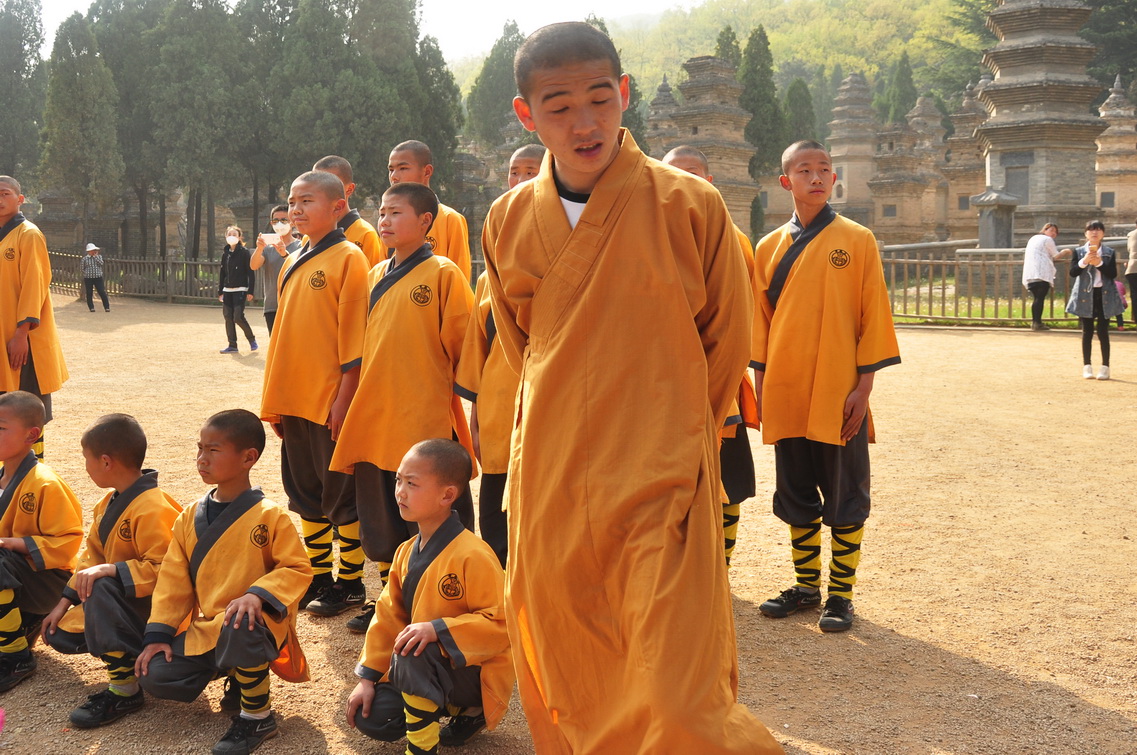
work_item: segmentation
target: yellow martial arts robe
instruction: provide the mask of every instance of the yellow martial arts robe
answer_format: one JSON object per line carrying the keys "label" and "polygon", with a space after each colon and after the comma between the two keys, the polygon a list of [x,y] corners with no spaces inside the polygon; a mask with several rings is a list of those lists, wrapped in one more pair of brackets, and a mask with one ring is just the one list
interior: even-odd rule
{"label": "yellow martial arts robe", "polygon": [[445,257],[456,263],[461,270],[468,288],[471,282],[471,255],[469,245],[469,234],[467,222],[463,215],[449,206],[440,203],[438,216],[428,233],[427,240],[435,254]]}
{"label": "yellow martial arts robe", "polygon": [[362,678],[377,682],[386,679],[396,637],[409,624],[429,621],[434,625],[443,653],[455,668],[479,666],[483,705],[488,729],[493,729],[506,712],[515,678],[503,604],[504,574],[493,550],[481,539],[464,529],[455,514],[435,532],[421,551],[418,536],[401,544],[394,557],[389,580],[376,604],[376,611],[368,630],[356,673]]}
{"label": "yellow martial arts robe", "polygon": [[478,279],[475,294],[475,310],[469,321],[455,380],[455,393],[477,404],[482,472],[493,474],[508,473],[510,442],[519,379],[517,373],[509,366],[500,342],[496,337],[496,329],[492,317],[488,284],[486,273],[482,273]]}
{"label": "yellow martial arts robe", "polygon": [[[724,438],[734,438],[737,432],[737,426],[741,424],[758,430],[760,426],[755,388],[748,370],[744,369],[741,383],[735,403],[731,410],[731,416],[720,434]],[[749,285],[753,287],[755,271],[754,252],[748,237],[742,230],[735,226],[736,231],[746,267]]]}
{"label": "yellow martial arts robe", "polygon": [[446,258],[436,255],[425,245],[392,270],[393,257],[374,267],[369,276],[370,298],[359,387],[345,419],[329,468],[349,473],[357,462],[368,462],[383,470],[396,471],[404,455],[417,442],[432,438],[450,438],[459,427],[468,440],[469,432],[461,405],[452,392],[454,376],[474,297],[458,266]]}
{"label": "yellow martial arts robe", "polygon": [[69,487],[46,464],[38,463],[34,453],[30,452],[20,464],[8,486],[0,496],[0,537],[18,537],[23,539],[30,553],[26,558],[35,570],[62,569],[74,571],[77,557],[83,538],[83,521],[81,505]]}
{"label": "yellow martial arts robe", "polygon": [[313,248],[306,246],[285,258],[278,284],[278,310],[264,368],[261,420],[277,423],[283,415],[303,418],[320,425],[326,423],[343,374],[361,362],[367,305],[367,264],[362,252],[336,229]]}
{"label": "yellow martial arts robe", "polygon": [[[172,526],[182,510],[182,506],[157,486],[157,472],[148,469],[140,479],[120,493],[108,493],[95,507],[91,525],[74,571],[104,564],[115,564],[117,576],[123,585],[128,598],[145,598],[153,593],[160,567],[172,537]],[[84,631],[84,608],[74,587],[74,577],[62,593],[74,604],[58,624],[64,631],[80,634]]]}
{"label": "yellow martial arts robe", "polygon": [[[22,214],[18,214],[0,230],[0,336],[6,345],[21,323],[30,323],[29,344],[41,395],[53,393],[69,378],[58,337],[49,288],[51,280],[51,267],[43,234],[35,225],[25,220]],[[20,369],[12,369],[5,354],[0,371],[0,393],[20,389]]]}
{"label": "yellow martial arts robe", "polygon": [[723,548],[717,439],[747,360],[753,306],[738,240],[721,197],[711,184],[646,157],[622,128],[620,150],[595,187],[574,230],[570,226],[554,183],[551,151],[537,176],[497,199],[488,216],[483,235],[494,319],[508,359],[519,370],[520,384],[506,498],[510,514],[506,605],[522,700],[538,753],[755,753],[780,751],[767,729],[737,702],[737,664],[733,618]]}
{"label": "yellow martial arts robe", "polygon": [[362,218],[357,210],[352,210],[340,221],[339,226],[344,232],[346,239],[357,246],[365,256],[369,269],[385,259],[386,252],[373,225]]}
{"label": "yellow martial arts robe", "polygon": [[263,618],[282,654],[270,667],[287,681],[307,681],[306,661],[296,635],[295,622],[299,600],[312,580],[312,568],[295,527],[286,510],[270,500],[254,487],[227,504],[211,525],[206,520],[204,498],[184,510],[174,523],[172,539],[157,578],[147,632],[161,632],[174,637],[184,627],[186,632],[185,649],[186,656],[202,655],[216,646],[228,604],[248,592],[264,600]]}
{"label": "yellow martial arts robe", "polygon": [[[800,437],[835,445],[845,445],[840,436],[845,400],[858,382],[858,376],[900,362],[887,288],[876,240],[869,229],[838,215],[808,244],[790,268],[775,311],[767,297],[772,276],[792,243],[791,233],[797,218],[764,237],[756,247],[755,302],[752,366],[764,372],[762,387],[762,440],[769,445],[783,438]],[[874,439],[871,410],[867,417],[870,442]]]}

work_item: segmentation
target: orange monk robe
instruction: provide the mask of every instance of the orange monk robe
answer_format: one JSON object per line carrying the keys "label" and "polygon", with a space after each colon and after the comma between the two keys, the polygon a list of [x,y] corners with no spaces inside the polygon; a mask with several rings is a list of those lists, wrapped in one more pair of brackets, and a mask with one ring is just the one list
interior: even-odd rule
{"label": "orange monk robe", "polygon": [[[0,335],[5,345],[14,336],[18,326],[26,321],[29,325],[28,341],[41,396],[56,392],[68,378],[56,327],[50,293],[51,269],[44,236],[36,226],[17,214],[9,224],[7,234],[0,228]],[[20,389],[20,369],[11,369],[5,353],[0,371],[0,393]]]}
{"label": "orange monk robe", "polygon": [[374,226],[362,218],[357,210],[351,210],[340,222],[339,227],[344,231],[346,238],[360,248],[368,262],[368,268],[372,267],[385,259],[386,253]]}
{"label": "orange monk robe", "polygon": [[453,393],[454,376],[473,303],[473,293],[457,266],[447,258],[432,254],[425,245],[387,276],[394,258],[382,262],[369,272],[370,307],[365,333],[359,387],[349,409],[329,467],[334,471],[351,472],[357,462],[368,462],[383,470],[397,470],[404,455],[415,443],[432,438],[450,438],[455,431],[468,442],[469,433],[461,403]]}
{"label": "orange monk robe", "polygon": [[[783,438],[800,437],[835,445],[845,445],[840,436],[845,401],[861,375],[900,362],[886,282],[876,240],[869,229],[838,215],[806,248],[790,268],[775,311],[766,297],[770,279],[792,241],[790,223],[765,236],[756,247],[755,302],[752,366],[765,372],[762,387],[762,420],[763,442],[770,445]],[[871,411],[867,417],[870,441],[874,439]]]}
{"label": "orange monk robe", "polygon": [[[711,185],[645,156],[624,129],[619,152],[594,189],[574,230],[570,226],[553,181],[551,152],[545,158],[539,175],[498,199],[488,215],[483,236],[495,324],[509,360],[521,378],[506,497],[510,515],[506,603],[522,702],[538,753],[761,753],[782,751],[763,725],[737,702],[737,665],[734,627],[723,547],[717,438],[747,361],[752,312],[742,256],[722,198]],[[650,395],[651,412],[629,412],[629,407],[643,406]]]}
{"label": "orange monk robe", "polygon": [[509,365],[496,331],[492,316],[487,275],[483,272],[478,279],[475,294],[475,309],[469,321],[455,380],[455,392],[475,404],[478,418],[482,472],[492,474],[508,473],[510,442],[519,377]]}
{"label": "orange monk robe", "polygon": [[367,303],[367,262],[358,247],[345,240],[342,232],[335,230],[305,256],[308,245],[286,257],[278,283],[278,312],[266,359],[260,416],[265,421],[279,424],[281,416],[296,416],[321,425],[326,423],[339,388],[342,374],[359,365],[362,355]]}
{"label": "orange monk robe", "polygon": [[[759,429],[760,425],[755,389],[748,370],[744,370],[741,383],[735,403],[732,407],[726,425],[719,434],[721,438],[732,438],[736,436],[737,426],[741,424],[754,429]],[[754,257],[754,252],[748,236],[735,225],[735,230],[739,240],[739,244],[745,262],[749,286],[753,287],[755,270]]]}

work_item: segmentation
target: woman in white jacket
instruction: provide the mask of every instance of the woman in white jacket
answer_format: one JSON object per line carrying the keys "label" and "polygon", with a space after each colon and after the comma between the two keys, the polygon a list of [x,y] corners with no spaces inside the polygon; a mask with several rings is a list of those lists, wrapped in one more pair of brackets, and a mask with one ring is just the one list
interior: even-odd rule
{"label": "woman in white jacket", "polygon": [[1028,240],[1025,251],[1022,281],[1033,297],[1032,310],[1032,331],[1041,331],[1049,329],[1042,321],[1042,315],[1046,298],[1054,282],[1056,271],[1054,260],[1061,254],[1054,243],[1059,231],[1058,227],[1052,223],[1046,223],[1039,232]]}

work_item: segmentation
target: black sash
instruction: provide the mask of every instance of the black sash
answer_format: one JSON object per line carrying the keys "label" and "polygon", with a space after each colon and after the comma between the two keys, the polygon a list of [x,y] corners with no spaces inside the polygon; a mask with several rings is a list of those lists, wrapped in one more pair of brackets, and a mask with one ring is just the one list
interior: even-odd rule
{"label": "black sash", "polygon": [[398,266],[394,266],[393,262],[388,266],[383,276],[376,284],[371,291],[368,309],[369,313],[383,295],[393,287],[421,263],[434,256],[429,244],[424,244]]}
{"label": "black sash", "polygon": [[300,251],[296,262],[285,271],[280,281],[280,290],[283,291],[284,286],[292,275],[295,270],[315,257],[333,246],[346,240],[344,232],[338,228],[328,233],[315,247],[308,248],[306,244]]}
{"label": "black sash", "polygon": [[800,228],[796,214],[790,221],[792,228],[791,233],[792,243],[778,263],[767,289],[766,295],[771,307],[775,310],[791,268],[806,247],[838,216],[827,203],[825,208],[814,218],[807,228]]}
{"label": "black sash", "polygon": [[26,220],[25,216],[18,211],[10,220],[0,228],[0,241],[2,241],[14,230]]}
{"label": "black sash", "polygon": [[100,541],[105,548],[108,538],[122,515],[131,502],[144,492],[155,489],[157,485],[158,472],[154,470],[144,470],[142,476],[124,490],[116,494],[109,503],[99,524],[98,533]]}
{"label": "black sash", "polygon": [[412,544],[408,564],[407,573],[402,582],[403,601],[408,617],[413,615],[413,604],[418,584],[425,571],[441,553],[464,529],[456,512],[452,511],[451,516],[441,525],[421,551],[419,549],[421,534],[416,536]]}
{"label": "black sash", "polygon": [[496,326],[491,309],[487,314],[485,325],[487,345],[487,356],[491,349],[497,332]]}
{"label": "black sash", "polygon": [[189,577],[196,586],[196,578],[202,562],[209,552],[232,525],[265,497],[261,489],[254,487],[244,492],[228,504],[212,523],[208,522],[206,510],[213,491],[198,502],[194,517],[194,526],[198,539],[192,552],[189,564]]}
{"label": "black sash", "polygon": [[[29,451],[27,456],[21,461],[8,485],[0,497],[0,517],[3,517],[17,489],[27,475],[37,465],[38,461],[33,451]],[[0,468],[0,475],[2,475],[2,468]]]}

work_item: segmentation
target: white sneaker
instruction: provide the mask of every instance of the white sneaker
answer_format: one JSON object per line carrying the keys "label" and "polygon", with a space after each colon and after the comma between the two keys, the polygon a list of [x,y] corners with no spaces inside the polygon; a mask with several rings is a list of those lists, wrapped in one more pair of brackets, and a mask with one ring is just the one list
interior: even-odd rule
{"label": "white sneaker", "polygon": [[1092,365],[1086,364],[1083,369],[1082,377],[1086,379],[1093,379],[1094,375]]}
{"label": "white sneaker", "polygon": [[1098,380],[1110,380],[1110,370],[1108,366],[1102,366],[1099,371],[1097,377]]}

